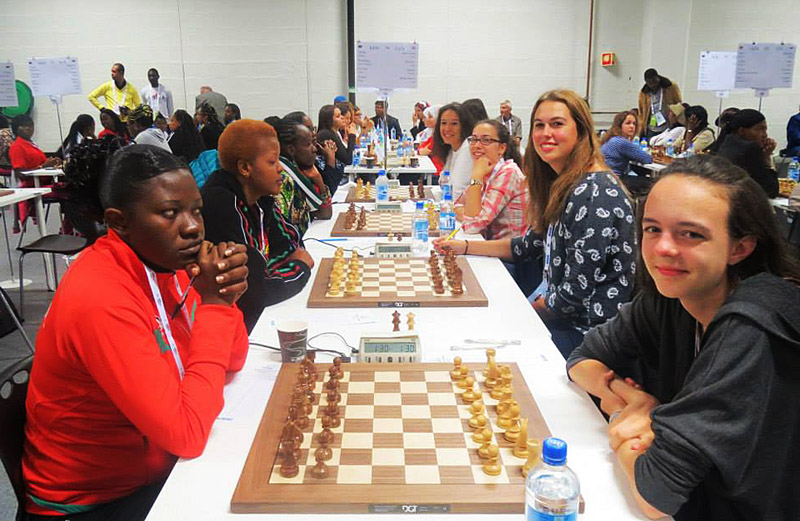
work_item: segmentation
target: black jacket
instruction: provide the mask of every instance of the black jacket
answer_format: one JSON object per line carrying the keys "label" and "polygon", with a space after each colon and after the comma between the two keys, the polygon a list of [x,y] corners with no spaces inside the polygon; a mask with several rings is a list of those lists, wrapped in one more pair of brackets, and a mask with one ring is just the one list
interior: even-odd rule
{"label": "black jacket", "polygon": [[750,176],[763,188],[769,198],[777,197],[779,191],[779,185],[776,171],[770,168],[765,164],[762,151],[757,143],[746,140],[736,134],[729,134],[717,152],[718,156],[726,158],[736,165],[747,171]]}
{"label": "black jacket", "polygon": [[[262,197],[255,205],[248,207],[241,186],[233,174],[221,169],[211,175],[202,190],[206,239],[214,243],[230,241],[247,245],[248,289],[237,303],[243,314],[248,334],[252,331],[265,307],[284,301],[301,291],[309,279],[310,269],[305,263],[287,259],[298,247],[302,247],[302,240],[296,228],[285,219],[270,196]],[[262,244],[262,226],[265,231],[266,244]]]}
{"label": "black jacket", "polygon": [[713,319],[702,337],[699,355],[694,356],[696,322],[675,299],[644,293],[622,308],[616,318],[587,333],[584,342],[569,358],[568,368],[585,359],[598,359],[622,376],[631,376],[663,403],[651,412],[654,442],[635,463],[635,475],[638,491],[648,503],[679,521],[794,521],[800,512],[800,495],[796,479],[800,472],[800,287],[769,274],[759,274],[742,281]]}
{"label": "black jacket", "polygon": [[[398,140],[403,134],[403,132],[398,119],[392,116],[387,114],[386,116],[387,124],[387,133],[391,138],[391,130],[395,128],[395,136]],[[382,127],[383,123],[382,119],[375,115],[372,119],[376,129]]]}

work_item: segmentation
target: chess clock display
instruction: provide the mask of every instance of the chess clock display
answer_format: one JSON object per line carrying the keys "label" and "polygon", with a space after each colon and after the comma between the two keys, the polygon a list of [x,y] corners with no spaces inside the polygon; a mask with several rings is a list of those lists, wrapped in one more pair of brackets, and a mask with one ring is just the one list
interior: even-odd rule
{"label": "chess clock display", "polygon": [[380,241],[375,244],[374,254],[376,258],[394,258],[411,257],[413,253],[411,241],[402,242],[386,241]]}
{"label": "chess clock display", "polygon": [[421,343],[418,335],[404,331],[395,333],[379,333],[372,335],[365,335],[360,339],[358,361],[370,363],[415,363],[421,361]]}

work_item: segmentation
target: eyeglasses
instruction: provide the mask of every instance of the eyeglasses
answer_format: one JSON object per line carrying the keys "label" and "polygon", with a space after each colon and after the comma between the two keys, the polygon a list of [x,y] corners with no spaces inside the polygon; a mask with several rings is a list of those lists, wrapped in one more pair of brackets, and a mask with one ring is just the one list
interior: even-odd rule
{"label": "eyeglasses", "polygon": [[471,136],[466,139],[470,145],[475,144],[479,142],[485,146],[491,145],[493,143],[501,143],[500,139],[491,138],[487,136],[483,136],[479,137],[475,136]]}

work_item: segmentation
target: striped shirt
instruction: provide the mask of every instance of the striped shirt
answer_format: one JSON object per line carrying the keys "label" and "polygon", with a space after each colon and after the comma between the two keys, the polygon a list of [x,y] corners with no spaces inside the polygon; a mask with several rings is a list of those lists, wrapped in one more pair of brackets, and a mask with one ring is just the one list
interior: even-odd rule
{"label": "striped shirt", "polygon": [[[528,192],[524,175],[513,160],[499,161],[484,184],[482,191],[480,212],[475,216],[471,217],[465,215],[462,220],[462,228],[464,232],[472,234],[481,233],[484,238],[488,240],[510,237],[523,236],[528,226],[526,216],[528,201]],[[466,196],[466,190],[458,200],[463,201]]]}

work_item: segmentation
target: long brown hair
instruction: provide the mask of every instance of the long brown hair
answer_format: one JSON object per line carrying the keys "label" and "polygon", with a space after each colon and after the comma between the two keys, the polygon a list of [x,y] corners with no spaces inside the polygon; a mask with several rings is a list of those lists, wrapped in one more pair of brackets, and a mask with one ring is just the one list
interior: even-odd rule
{"label": "long brown hair", "polygon": [[[535,231],[542,232],[548,225],[556,222],[561,216],[566,205],[566,201],[573,187],[596,165],[601,165],[607,170],[594,129],[588,104],[576,92],[566,89],[559,89],[546,92],[539,97],[532,110],[530,128],[524,159],[524,172],[528,181],[529,195],[529,205],[528,214],[530,224]],[[547,101],[559,102],[566,105],[577,127],[578,139],[560,175],[537,154],[533,142],[534,122],[536,112],[540,105]]]}
{"label": "long brown hair", "polygon": [[623,111],[616,114],[613,119],[612,124],[608,131],[603,136],[600,141],[601,146],[602,145],[609,141],[613,137],[622,135],[622,125],[629,115],[634,117],[638,125],[638,116],[632,111]]}

